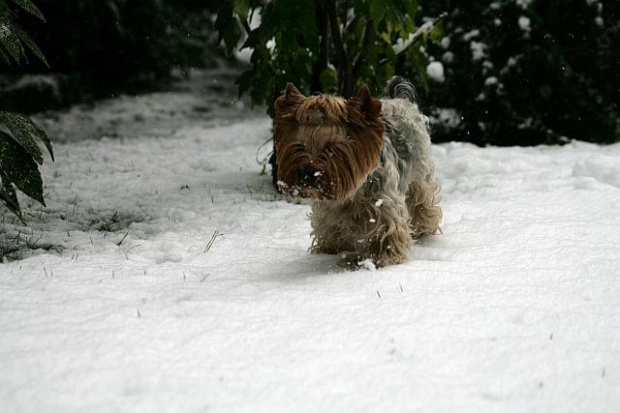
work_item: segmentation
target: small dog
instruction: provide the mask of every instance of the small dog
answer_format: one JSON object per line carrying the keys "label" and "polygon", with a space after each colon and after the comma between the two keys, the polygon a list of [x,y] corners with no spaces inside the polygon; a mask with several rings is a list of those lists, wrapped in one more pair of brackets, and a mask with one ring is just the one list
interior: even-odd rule
{"label": "small dog", "polygon": [[341,254],[340,265],[353,268],[368,264],[369,258],[376,267],[401,263],[409,259],[414,239],[437,233],[442,215],[439,204],[439,185],[435,179],[428,128],[428,118],[419,112],[413,85],[400,77],[394,77],[388,83],[384,99],[374,99],[365,85],[350,99],[321,94],[305,97],[291,82],[276,102],[274,123],[278,186],[287,195],[311,199],[312,253]]}

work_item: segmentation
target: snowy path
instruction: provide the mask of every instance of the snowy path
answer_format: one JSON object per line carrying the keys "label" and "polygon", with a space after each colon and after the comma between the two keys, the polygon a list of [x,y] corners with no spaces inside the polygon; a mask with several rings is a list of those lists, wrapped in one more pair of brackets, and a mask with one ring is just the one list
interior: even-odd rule
{"label": "snowy path", "polygon": [[[0,410],[4,412],[138,411],[153,412],[310,412],[377,411],[617,412],[620,399],[620,145],[601,147],[580,143],[559,147],[483,149],[457,143],[434,147],[438,174],[443,184],[444,234],[415,245],[413,262],[376,271],[342,272],[332,256],[309,256],[308,206],[278,199],[255,161],[256,149],[271,134],[268,118],[231,107],[226,116],[201,108],[167,122],[151,122],[149,109],[167,105],[197,109],[196,94],[179,91],[104,102],[86,113],[95,122],[116,122],[122,136],[55,144],[57,162],[43,164],[48,208],[32,207],[28,212],[30,226],[22,229],[7,214],[1,230],[45,248],[26,253],[25,259],[0,265]],[[76,119],[86,114],[73,112],[58,117],[56,128],[75,133]],[[216,230],[218,234],[208,252],[206,247]]]}

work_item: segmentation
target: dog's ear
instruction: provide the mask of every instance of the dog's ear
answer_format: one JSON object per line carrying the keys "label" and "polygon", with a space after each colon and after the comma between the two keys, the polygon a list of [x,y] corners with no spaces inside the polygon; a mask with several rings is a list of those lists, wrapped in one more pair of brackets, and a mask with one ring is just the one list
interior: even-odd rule
{"label": "dog's ear", "polygon": [[293,83],[288,82],[282,95],[276,100],[275,105],[276,115],[281,114],[286,111],[298,106],[302,102],[305,97],[293,84]]}
{"label": "dog's ear", "polygon": [[285,99],[289,100],[290,101],[294,101],[305,98],[304,97],[304,96],[294,85],[294,84],[289,82],[286,86],[284,93]]}
{"label": "dog's ear", "polygon": [[351,109],[353,109],[364,115],[370,122],[381,115],[381,104],[380,100],[373,98],[367,85],[363,84],[359,89],[355,96],[349,99],[347,103]]}
{"label": "dog's ear", "polygon": [[350,113],[354,115],[353,118],[358,114],[364,117],[367,123],[372,123],[378,120],[381,116],[381,109],[382,105],[380,100],[372,97],[371,93],[367,85],[363,84],[359,89],[355,96],[354,96],[347,101]]}

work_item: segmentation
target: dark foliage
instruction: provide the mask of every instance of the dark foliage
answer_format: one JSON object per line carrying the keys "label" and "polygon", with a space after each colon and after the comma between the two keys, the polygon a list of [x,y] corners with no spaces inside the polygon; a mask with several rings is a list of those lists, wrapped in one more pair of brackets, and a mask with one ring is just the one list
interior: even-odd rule
{"label": "dark foliage", "polygon": [[[52,145],[46,133],[29,118],[19,113],[0,111],[0,202],[23,221],[16,189],[44,205],[43,184],[38,167],[44,162],[43,154],[39,146],[39,140],[45,145],[53,160]],[[29,0],[0,0],[0,61],[7,65],[15,64],[20,65],[28,62],[27,50],[47,65],[46,59],[36,44],[18,22],[15,16],[21,10],[43,21],[45,20],[39,9]]]}
{"label": "dark foliage", "polygon": [[[251,67],[238,79],[240,94],[248,93],[255,104],[266,103],[273,116],[273,103],[288,82],[292,82],[306,92],[336,93],[349,98],[360,85],[366,83],[376,90],[380,90],[394,73],[396,61],[401,58],[406,58],[415,63],[412,68],[424,71],[424,56],[420,51],[420,46],[430,38],[441,36],[441,25],[428,25],[407,48],[393,48],[399,42],[405,42],[417,29],[414,19],[418,8],[418,1],[388,0],[314,0],[310,1],[288,0],[271,1],[263,0],[228,1],[220,3],[216,25],[220,38],[229,53],[238,48],[251,48]],[[260,12],[260,24],[253,26],[253,16]]]}
{"label": "dark foliage", "polygon": [[27,117],[18,113],[0,112],[0,200],[5,206],[22,219],[21,211],[16,192],[16,188],[45,206],[43,195],[43,183],[37,166],[43,163],[43,156],[37,141],[43,141],[53,159],[52,145],[45,132]]}
{"label": "dark foliage", "polygon": [[473,142],[477,144],[512,145],[556,144],[572,139],[601,143],[620,141],[620,2],[575,0],[497,1],[456,2],[449,0],[419,0],[425,15],[432,16],[443,10],[450,12],[444,23],[447,37],[441,44],[431,44],[428,49],[430,56],[443,63],[445,70],[445,83],[432,83],[431,92],[425,100],[433,107],[454,109],[458,115],[457,122],[438,122],[433,136],[436,141],[456,140]]}
{"label": "dark foliage", "polygon": [[[36,2],[48,22],[44,24],[24,16],[23,25],[47,57],[51,70],[57,73],[79,73],[82,77],[102,86],[164,78],[176,67],[201,67],[214,57],[208,47],[215,42],[210,15],[216,1],[184,0],[40,0]],[[44,71],[46,67],[31,65],[29,71]]]}

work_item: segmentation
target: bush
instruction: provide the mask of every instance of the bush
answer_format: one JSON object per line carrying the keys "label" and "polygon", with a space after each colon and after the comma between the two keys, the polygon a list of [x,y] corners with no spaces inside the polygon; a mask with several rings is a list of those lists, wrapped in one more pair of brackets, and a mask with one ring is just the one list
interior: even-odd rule
{"label": "bush", "polygon": [[321,0],[302,1],[296,0],[249,0],[243,1],[226,1],[220,6],[216,23],[220,38],[229,52],[237,49],[242,38],[241,50],[248,47],[251,51],[251,68],[238,79],[240,94],[249,93],[254,104],[267,103],[268,109],[273,116],[273,103],[289,81],[302,89],[311,92],[337,93],[345,97],[351,97],[358,86],[366,83],[376,90],[383,88],[389,78],[394,74],[397,61],[402,57],[417,63],[412,67],[424,75],[425,61],[419,47],[429,38],[438,37],[441,33],[440,25],[428,24],[416,32],[414,19],[417,12],[417,2],[398,0],[359,0],[355,1]]}
{"label": "bush", "polygon": [[620,140],[620,38],[620,2],[573,0],[533,0],[460,2],[456,8],[449,7],[453,2],[445,0],[419,0],[424,13],[430,16],[444,10],[451,11],[445,21],[446,37],[441,43],[429,45],[428,52],[430,58],[443,64],[445,81],[432,83],[431,92],[425,100],[434,108],[438,121],[435,127],[434,141],[456,140],[473,142],[479,145],[517,145],[554,144],[576,139],[600,143],[612,143]]}
{"label": "bush", "polygon": [[[47,56],[51,67],[58,73],[77,73],[103,88],[118,84],[124,86],[137,80],[155,80],[167,77],[173,67],[203,67],[215,57],[209,47],[215,43],[211,16],[215,1],[183,0],[38,0],[38,4],[49,23],[44,26],[30,20],[25,22],[25,26]],[[43,67],[31,66],[31,71],[42,71]]]}

